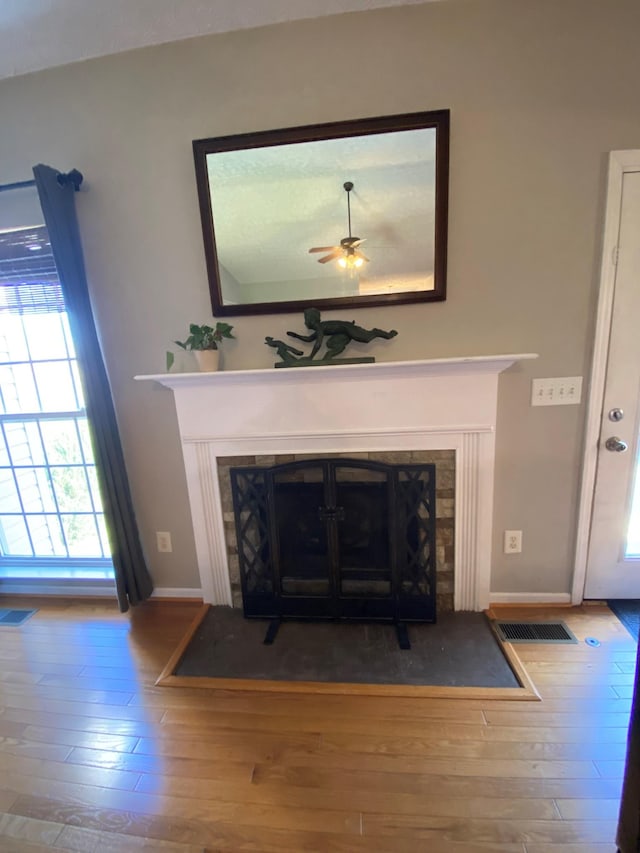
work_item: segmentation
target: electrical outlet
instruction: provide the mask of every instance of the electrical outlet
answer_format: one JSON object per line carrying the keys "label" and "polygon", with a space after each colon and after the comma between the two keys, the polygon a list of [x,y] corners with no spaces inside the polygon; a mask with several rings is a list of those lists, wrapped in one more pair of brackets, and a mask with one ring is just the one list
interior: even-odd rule
{"label": "electrical outlet", "polygon": [[504,535],[504,553],[507,554],[522,553],[522,530],[505,530]]}
{"label": "electrical outlet", "polygon": [[548,406],[577,404],[581,403],[582,377],[559,377],[557,378],[544,378],[532,380],[531,406]]}
{"label": "electrical outlet", "polygon": [[171,536],[169,532],[156,532],[157,548],[158,552],[167,553],[172,552],[172,547]]}

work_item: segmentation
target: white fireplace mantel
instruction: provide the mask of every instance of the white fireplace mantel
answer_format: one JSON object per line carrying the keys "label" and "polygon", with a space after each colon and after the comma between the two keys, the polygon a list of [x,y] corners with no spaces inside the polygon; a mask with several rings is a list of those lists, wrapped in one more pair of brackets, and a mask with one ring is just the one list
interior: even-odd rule
{"label": "white fireplace mantel", "polygon": [[262,455],[453,449],[456,453],[454,606],[458,610],[483,610],[489,605],[496,417],[499,374],[517,362],[537,358],[536,353],[366,364],[136,376],[136,380],[153,380],[173,390],[182,445],[204,602],[216,604],[232,604],[216,461],[219,456]]}

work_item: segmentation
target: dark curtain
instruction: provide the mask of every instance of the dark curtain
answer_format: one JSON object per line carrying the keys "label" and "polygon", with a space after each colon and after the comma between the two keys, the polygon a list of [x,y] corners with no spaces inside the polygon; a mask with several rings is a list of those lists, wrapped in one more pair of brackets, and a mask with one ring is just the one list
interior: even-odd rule
{"label": "dark curtain", "polygon": [[150,596],[153,586],[145,561],[140,542],[109,383],[94,322],[85,272],[74,194],[82,181],[82,175],[75,170],[65,175],[45,165],[36,165],[33,170],[37,189],[66,305],[84,391],[85,402],[113,561],[119,606],[122,612]]}

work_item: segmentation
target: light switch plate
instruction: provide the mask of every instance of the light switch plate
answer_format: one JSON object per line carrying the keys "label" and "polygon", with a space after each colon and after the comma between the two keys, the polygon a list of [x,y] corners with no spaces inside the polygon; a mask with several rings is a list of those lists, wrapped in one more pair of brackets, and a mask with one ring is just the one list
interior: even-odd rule
{"label": "light switch plate", "polygon": [[582,384],[582,377],[560,377],[556,378],[541,378],[532,380],[531,406],[547,406],[579,404],[581,400]]}

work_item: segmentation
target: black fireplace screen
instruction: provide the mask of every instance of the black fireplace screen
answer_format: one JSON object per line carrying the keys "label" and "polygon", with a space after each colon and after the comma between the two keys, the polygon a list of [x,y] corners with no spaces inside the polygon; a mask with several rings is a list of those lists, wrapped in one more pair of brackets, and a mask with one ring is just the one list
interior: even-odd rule
{"label": "black fireplace screen", "polygon": [[276,618],[380,619],[398,621],[434,621],[436,596],[435,502],[435,464],[390,465],[377,462],[341,458],[292,462],[267,468],[239,467],[230,469],[244,610],[245,616]]}

